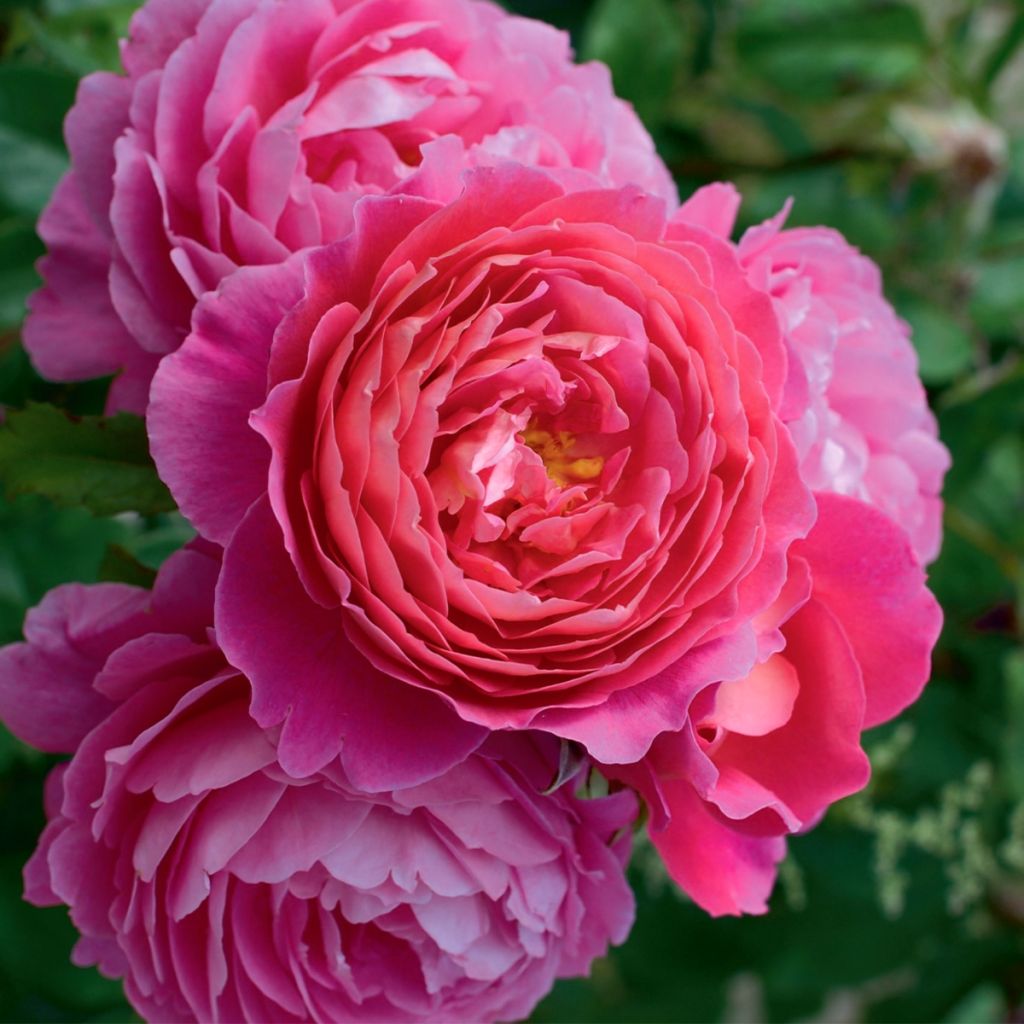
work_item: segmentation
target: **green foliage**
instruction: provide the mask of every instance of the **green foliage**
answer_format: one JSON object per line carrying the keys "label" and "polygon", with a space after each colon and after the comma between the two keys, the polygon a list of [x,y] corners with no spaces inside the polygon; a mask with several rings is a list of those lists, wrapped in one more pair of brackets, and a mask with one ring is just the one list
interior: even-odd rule
{"label": "green foliage", "polygon": [[118,582],[147,588],[152,586],[156,578],[156,571],[143,563],[125,547],[120,544],[109,544],[105,552],[98,573],[100,579],[107,582]]}
{"label": "green foliage", "polygon": [[[869,790],[839,805],[813,833],[792,839],[770,915],[760,919],[712,920],[676,894],[648,846],[638,850],[633,871],[639,906],[635,933],[584,980],[562,982],[537,1012],[536,1021],[995,1021],[1020,1018],[1024,987],[1024,355],[1024,4],[1006,0],[505,0],[506,7],[568,29],[581,56],[608,61],[617,88],[645,117],[684,194],[709,180],[732,178],[743,191],[742,227],[772,215],[792,195],[791,224],[831,223],[882,266],[889,295],[910,325],[954,466],[947,484],[946,542],[930,578],[947,616],[927,693],[900,721],[871,737],[874,778]],[[5,0],[0,6],[0,404],[8,408],[0,442],[0,643],[18,639],[24,612],[55,584],[104,578],[140,584],[191,535],[154,474],[138,421],[101,421],[106,382],[69,386],[41,382],[18,344],[17,332],[42,250],[33,225],[66,161],[60,127],[82,73],[117,66],[117,45],[135,5],[121,0]],[[41,786],[51,761],[0,731],[0,1020],[131,1020],[117,986],[67,963],[74,934],[62,910],[39,911],[20,902],[20,872],[42,825]]]}
{"label": "green foliage", "polygon": [[119,985],[103,978],[94,971],[82,971],[70,963],[69,954],[76,938],[75,930],[64,912],[57,908],[40,910],[23,903],[19,886],[10,882],[20,877],[21,856],[9,854],[0,859],[0,875],[5,883],[0,888],[0,932],[6,939],[0,946],[0,985],[7,995],[2,1009],[7,1020],[90,1021],[109,1019],[127,1021],[135,1018],[125,1006]]}
{"label": "green foliage", "polygon": [[143,419],[123,413],[115,417],[91,417],[71,418],[53,407],[33,404],[20,411],[10,413],[0,432],[0,478],[10,494],[40,494],[62,506],[83,507],[100,516],[130,511],[151,515],[175,510],[174,503],[151,462]]}
{"label": "green foliage", "polygon": [[900,304],[901,312],[912,328],[917,347],[922,378],[928,386],[941,386],[960,377],[972,367],[976,355],[969,331],[963,324],[949,317],[941,308],[916,296],[904,298]]}
{"label": "green foliage", "polygon": [[741,7],[736,40],[738,58],[771,89],[817,103],[827,103],[844,94],[896,89],[910,81],[922,70],[926,57],[927,41],[918,11],[910,4],[891,3],[870,5],[834,0],[827,5],[789,0],[763,0]]}

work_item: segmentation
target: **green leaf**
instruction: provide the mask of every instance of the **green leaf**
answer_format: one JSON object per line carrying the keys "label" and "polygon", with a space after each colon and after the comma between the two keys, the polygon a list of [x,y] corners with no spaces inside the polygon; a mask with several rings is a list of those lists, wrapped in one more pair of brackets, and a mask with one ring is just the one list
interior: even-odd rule
{"label": "green leaf", "polygon": [[1007,1012],[1006,997],[995,982],[986,982],[971,990],[943,1019],[942,1024],[999,1024],[1006,1019]]}
{"label": "green leaf", "polygon": [[682,69],[684,58],[684,40],[679,17],[668,0],[598,0],[587,23],[581,47],[581,56],[585,59],[598,59],[611,67],[616,93],[633,103],[642,119],[652,128],[661,120],[674,83]]}
{"label": "green leaf", "polygon": [[1014,256],[999,260],[995,260],[979,265],[976,269],[976,282],[970,304],[970,310],[979,327],[991,338],[1014,337],[1024,325],[1024,257]]}
{"label": "green leaf", "polygon": [[30,760],[41,759],[44,755],[24,744],[11,734],[4,725],[0,724],[0,772],[5,772],[18,760],[24,758]]}
{"label": "green leaf", "polygon": [[976,489],[976,477],[988,454],[1004,435],[1024,435],[1024,368],[1019,367],[1009,375],[988,387],[971,386],[958,388],[956,395],[948,392],[945,406],[940,413],[940,433],[950,448],[953,458],[953,466],[947,479],[945,491],[948,502],[959,504],[969,501]]}
{"label": "green leaf", "polygon": [[37,216],[45,206],[60,178],[67,168],[67,158],[61,150],[8,126],[0,125],[0,202],[13,212]]}
{"label": "green leaf", "polygon": [[825,102],[842,95],[897,88],[913,79],[922,70],[927,52],[927,38],[918,11],[906,4],[867,5],[847,2],[820,3],[803,0],[763,0],[757,3],[742,5],[736,44],[742,66],[778,90],[808,102]]}
{"label": "green leaf", "polygon": [[116,1010],[121,1021],[133,1020],[119,984],[102,977],[95,969],[81,969],[71,964],[70,951],[78,936],[64,908],[35,908],[21,899],[21,856],[0,858],[0,930],[9,939],[0,945],[0,991],[7,989],[4,1009],[12,1014],[10,1020],[55,1020],[66,1019],[85,1020],[97,1013]]}
{"label": "green leaf", "polygon": [[974,357],[972,342],[966,330],[951,317],[949,313],[938,306],[914,297],[898,303],[899,311],[911,325],[913,332],[913,342],[919,357],[920,374],[927,385],[946,384],[971,367]]}
{"label": "green leaf", "polygon": [[63,120],[74,101],[77,80],[75,75],[59,69],[24,63],[0,63],[0,124],[57,148],[63,148]]}
{"label": "green leaf", "polygon": [[987,59],[984,66],[981,78],[982,82],[986,87],[990,87],[1008,65],[1024,41],[1024,13],[1019,13],[1013,20],[1007,29],[1001,33]]}
{"label": "green leaf", "polygon": [[106,582],[118,582],[146,588],[151,588],[156,578],[156,571],[145,565],[121,544],[109,544],[100,565],[99,574],[100,579]]}
{"label": "green leaf", "polygon": [[745,201],[740,213],[741,228],[758,223],[775,215],[789,198],[795,199],[791,214],[787,221],[787,227],[827,224],[839,231],[852,243],[868,253],[884,252],[899,235],[899,223],[878,195],[858,186],[850,165],[827,164],[827,165],[784,169],[772,174],[764,174],[739,182]]}
{"label": "green leaf", "polygon": [[[25,316],[27,296],[41,283],[34,266],[35,259],[42,254],[43,248],[34,230],[34,216],[21,216],[0,221],[0,330],[17,327]],[[0,392],[6,391],[6,381],[0,373]],[[0,350],[4,345],[0,339]]]}
{"label": "green leaf", "polygon": [[1004,672],[1007,695],[1007,727],[1002,738],[1005,772],[1007,784],[1014,798],[1019,801],[1024,801],[1024,652],[1018,650],[1007,654],[1004,665]]}
{"label": "green leaf", "polygon": [[21,9],[15,16],[10,34],[12,48],[16,53],[25,47],[41,53],[50,65],[79,76],[95,70],[105,69],[117,72],[121,70],[119,39],[128,35],[129,23],[139,4],[130,0],[51,0],[47,4],[18,5]]}
{"label": "green leaf", "polygon": [[189,523],[178,513],[172,513],[126,525],[128,532],[122,543],[124,550],[144,567],[154,571],[160,568],[169,556],[190,542],[196,535]]}
{"label": "green leaf", "polygon": [[143,420],[125,413],[112,418],[90,416],[73,419],[53,407],[35,404],[22,411],[11,412],[0,434],[0,480],[11,494],[40,494],[64,506],[81,506],[98,515],[112,515],[130,510],[149,515],[172,511],[175,506],[164,484],[160,480],[150,458]]}

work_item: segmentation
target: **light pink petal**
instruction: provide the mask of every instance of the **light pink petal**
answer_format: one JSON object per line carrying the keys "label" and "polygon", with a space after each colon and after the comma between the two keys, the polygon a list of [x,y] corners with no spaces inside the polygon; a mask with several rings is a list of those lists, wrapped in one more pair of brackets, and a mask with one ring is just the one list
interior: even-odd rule
{"label": "light pink petal", "polygon": [[275,883],[285,881],[296,873],[308,870],[321,858],[343,844],[361,824],[370,810],[371,803],[355,800],[346,794],[334,792],[321,785],[292,787],[285,793],[263,825],[232,858],[226,869],[243,880],[254,883]]}
{"label": "light pink petal", "polygon": [[715,695],[714,722],[720,727],[745,736],[762,736],[782,727],[790,719],[800,688],[797,672],[786,658],[775,656],[759,664],[743,679],[720,683]]}
{"label": "light pink petal", "polygon": [[223,788],[252,775],[275,761],[275,749],[269,739],[241,709],[242,705],[236,700],[205,711],[185,725],[172,726],[135,753],[126,767],[123,783],[130,792],[140,793],[151,791],[157,800],[169,803],[186,796]]}
{"label": "light pink petal", "polygon": [[723,239],[727,239],[731,236],[742,199],[735,186],[727,182],[716,182],[700,188],[683,203],[675,213],[674,218],[705,230]]}

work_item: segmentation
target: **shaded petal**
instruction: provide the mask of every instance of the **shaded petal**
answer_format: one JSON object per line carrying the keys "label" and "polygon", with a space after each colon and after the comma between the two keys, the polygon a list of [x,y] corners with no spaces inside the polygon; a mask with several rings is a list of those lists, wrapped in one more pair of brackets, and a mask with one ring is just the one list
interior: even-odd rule
{"label": "shaded petal", "polygon": [[249,426],[249,415],[266,400],[268,362],[273,334],[288,310],[302,297],[302,257],[294,257],[284,265],[271,268],[243,268],[199,304],[194,317],[193,330],[180,350],[163,361],[154,379],[148,415],[151,448],[160,473],[184,513],[203,535],[224,545],[251,504],[266,491],[270,452],[262,438]]}
{"label": "shaded petal", "polygon": [[662,857],[671,876],[694,901],[713,916],[765,913],[776,874],[776,866],[785,854],[785,840],[778,836],[750,836],[737,831],[713,806],[703,801],[686,778],[666,777],[661,783],[672,819],[663,831],[651,831],[651,838]]}
{"label": "shaded petal", "polygon": [[25,626],[26,642],[0,647],[0,717],[15,736],[40,749],[52,752],[73,752],[86,734],[111,713],[112,703],[93,689],[93,681],[109,653],[139,631],[148,601],[147,591],[117,584],[104,584],[88,587],[73,583],[53,589],[27,616]]}
{"label": "shaded petal", "polygon": [[749,673],[756,660],[757,646],[753,631],[748,628],[739,628],[732,634],[699,646],[662,672],[640,685],[610,693],[602,703],[590,708],[555,708],[543,711],[534,718],[531,725],[583,744],[594,759],[607,764],[626,764],[641,761],[658,733],[677,731],[687,718],[690,700],[704,687],[725,680],[741,679]]}
{"label": "shaded petal", "polygon": [[[462,721],[441,698],[382,674],[358,652],[345,635],[342,609],[323,609],[308,597],[285,550],[281,532],[265,498],[249,511],[228,547],[217,593],[218,637],[230,661],[246,673],[253,685],[252,715],[265,727],[285,722],[278,748],[281,764],[292,776],[305,777],[320,769],[340,753],[347,773],[357,787],[373,791],[400,788],[432,779],[463,759],[485,739],[485,730]],[[265,628],[266,621],[274,621],[273,631]]]}

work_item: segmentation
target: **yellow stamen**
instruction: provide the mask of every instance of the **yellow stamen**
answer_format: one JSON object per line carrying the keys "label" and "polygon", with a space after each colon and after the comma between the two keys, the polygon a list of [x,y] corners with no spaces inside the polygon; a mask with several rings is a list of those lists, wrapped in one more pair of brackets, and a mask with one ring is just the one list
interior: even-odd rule
{"label": "yellow stamen", "polygon": [[557,436],[548,431],[538,428],[531,422],[521,436],[524,443],[538,454],[544,463],[547,475],[562,488],[573,483],[592,480],[600,476],[604,465],[604,458],[600,456],[573,458],[568,453],[577,444],[574,435],[566,431],[559,431]]}

